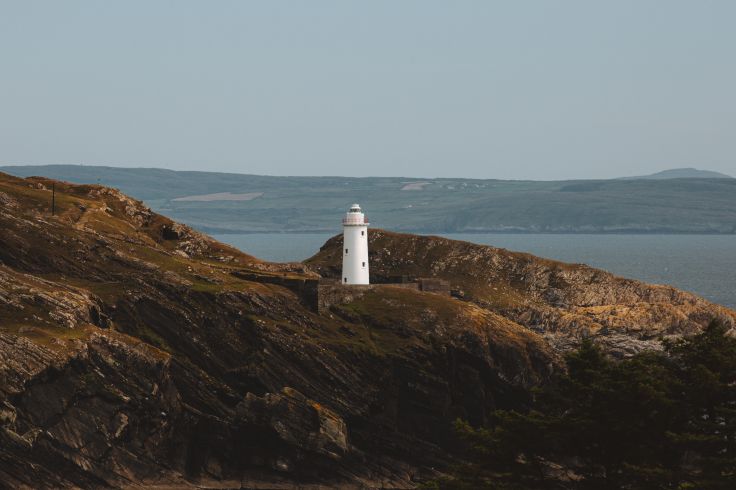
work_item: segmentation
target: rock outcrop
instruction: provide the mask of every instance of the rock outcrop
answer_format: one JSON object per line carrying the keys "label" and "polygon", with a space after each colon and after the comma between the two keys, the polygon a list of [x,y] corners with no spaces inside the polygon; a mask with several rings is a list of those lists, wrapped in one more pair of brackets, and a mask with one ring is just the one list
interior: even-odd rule
{"label": "rock outcrop", "polygon": [[529,388],[544,382],[561,366],[559,354],[584,331],[602,336],[606,328],[618,347],[629,341],[651,348],[657,335],[693,332],[716,313],[733,319],[733,313],[681,292],[623,280],[589,268],[568,266],[492,249],[436,239],[372,232],[371,270],[380,275],[412,274],[447,278],[463,299],[403,288],[382,286],[320,314],[310,308],[297,285],[337,268],[334,239],[308,264],[275,264],[263,262],[150,211],[143,204],[108,188],[56,182],[56,214],[50,215],[51,181],[41,178],[21,179],[0,175],[0,480],[8,488],[198,487],[219,488],[412,488],[450,464],[458,451],[451,424],[458,416],[480,426],[494,408],[521,408],[529,402]]}
{"label": "rock outcrop", "polygon": [[[538,333],[560,353],[578,346],[582,338],[592,338],[615,355],[625,356],[646,349],[659,349],[661,338],[697,333],[713,319],[719,319],[733,328],[736,324],[736,312],[672,287],[647,284],[639,281],[618,277],[610,273],[581,264],[568,264],[503,249],[431,236],[408,235],[374,229],[369,232],[370,266],[373,279],[381,281],[397,275],[438,277],[449,281],[457,296]],[[339,277],[339,260],[342,248],[340,235],[329,240],[316,255],[305,262],[326,277]]]}
{"label": "rock outcrop", "polygon": [[[482,424],[492,408],[523,406],[529,399],[527,388],[545,380],[559,367],[559,359],[537,333],[475,305],[417,291],[385,288],[320,316],[293,285],[319,277],[307,265],[265,263],[154,213],[139,202],[105,187],[76,185],[41,178],[19,179],[0,174],[0,465],[0,482],[11,488],[110,487],[316,488],[320,486],[411,488],[452,461],[456,444],[450,424],[459,416]],[[56,189],[56,214],[50,214],[51,183]]]}

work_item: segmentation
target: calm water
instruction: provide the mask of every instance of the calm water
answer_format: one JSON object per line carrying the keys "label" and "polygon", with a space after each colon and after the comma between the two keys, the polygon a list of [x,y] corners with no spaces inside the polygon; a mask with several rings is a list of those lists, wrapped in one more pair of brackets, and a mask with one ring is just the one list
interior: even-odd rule
{"label": "calm water", "polygon": [[[449,238],[496,246],[568,262],[585,263],[595,267],[605,269],[619,275],[659,284],[667,284],[696,293],[714,302],[736,308],[736,235],[586,235],[510,234],[446,234]],[[332,234],[317,233],[313,234],[271,234],[215,235],[216,239],[234,246],[248,253],[270,261],[300,261],[313,255]]]}

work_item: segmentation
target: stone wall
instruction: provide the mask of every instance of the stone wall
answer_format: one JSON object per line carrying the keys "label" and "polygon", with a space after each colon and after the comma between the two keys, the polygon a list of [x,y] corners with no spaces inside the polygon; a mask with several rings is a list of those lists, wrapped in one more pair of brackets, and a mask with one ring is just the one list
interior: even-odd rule
{"label": "stone wall", "polygon": [[419,285],[419,290],[426,292],[430,292],[448,295],[452,294],[451,293],[450,284],[447,280],[436,278],[418,278],[417,281]]}
{"label": "stone wall", "polygon": [[401,281],[386,283],[363,285],[345,285],[334,279],[309,279],[285,276],[259,274],[246,271],[236,271],[231,274],[240,278],[257,282],[275,284],[288,288],[298,295],[304,305],[320,313],[327,312],[332,305],[346,304],[358,299],[369,290],[388,287],[396,287],[440,294],[450,295],[450,283],[444,280],[435,278],[409,278],[403,277]]}

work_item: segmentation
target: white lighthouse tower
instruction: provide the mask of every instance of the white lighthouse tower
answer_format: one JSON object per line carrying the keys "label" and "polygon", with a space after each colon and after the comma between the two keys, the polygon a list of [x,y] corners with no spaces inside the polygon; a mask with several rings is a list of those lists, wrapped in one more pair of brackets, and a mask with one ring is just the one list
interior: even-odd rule
{"label": "white lighthouse tower", "polygon": [[342,283],[345,284],[365,285],[369,284],[368,249],[367,228],[369,224],[367,219],[358,204],[353,204],[350,208],[342,222],[343,226],[343,254]]}

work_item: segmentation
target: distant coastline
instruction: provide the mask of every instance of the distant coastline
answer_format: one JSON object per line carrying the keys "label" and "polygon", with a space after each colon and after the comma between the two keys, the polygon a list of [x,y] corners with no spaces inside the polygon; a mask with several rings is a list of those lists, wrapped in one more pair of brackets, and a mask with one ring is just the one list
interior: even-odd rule
{"label": "distant coastline", "polygon": [[694,169],[675,169],[648,176],[604,180],[518,181],[490,179],[387,177],[287,177],[209,172],[174,171],[165,169],[66,165],[0,167],[0,171],[23,177],[38,175],[78,183],[107,185],[142,201],[154,211],[208,233],[236,234],[243,233],[324,233],[337,232],[333,218],[352,202],[360,202],[374,226],[390,230],[426,234],[466,233],[479,234],[499,233],[528,234],[677,234],[736,235],[736,179],[712,172]]}

